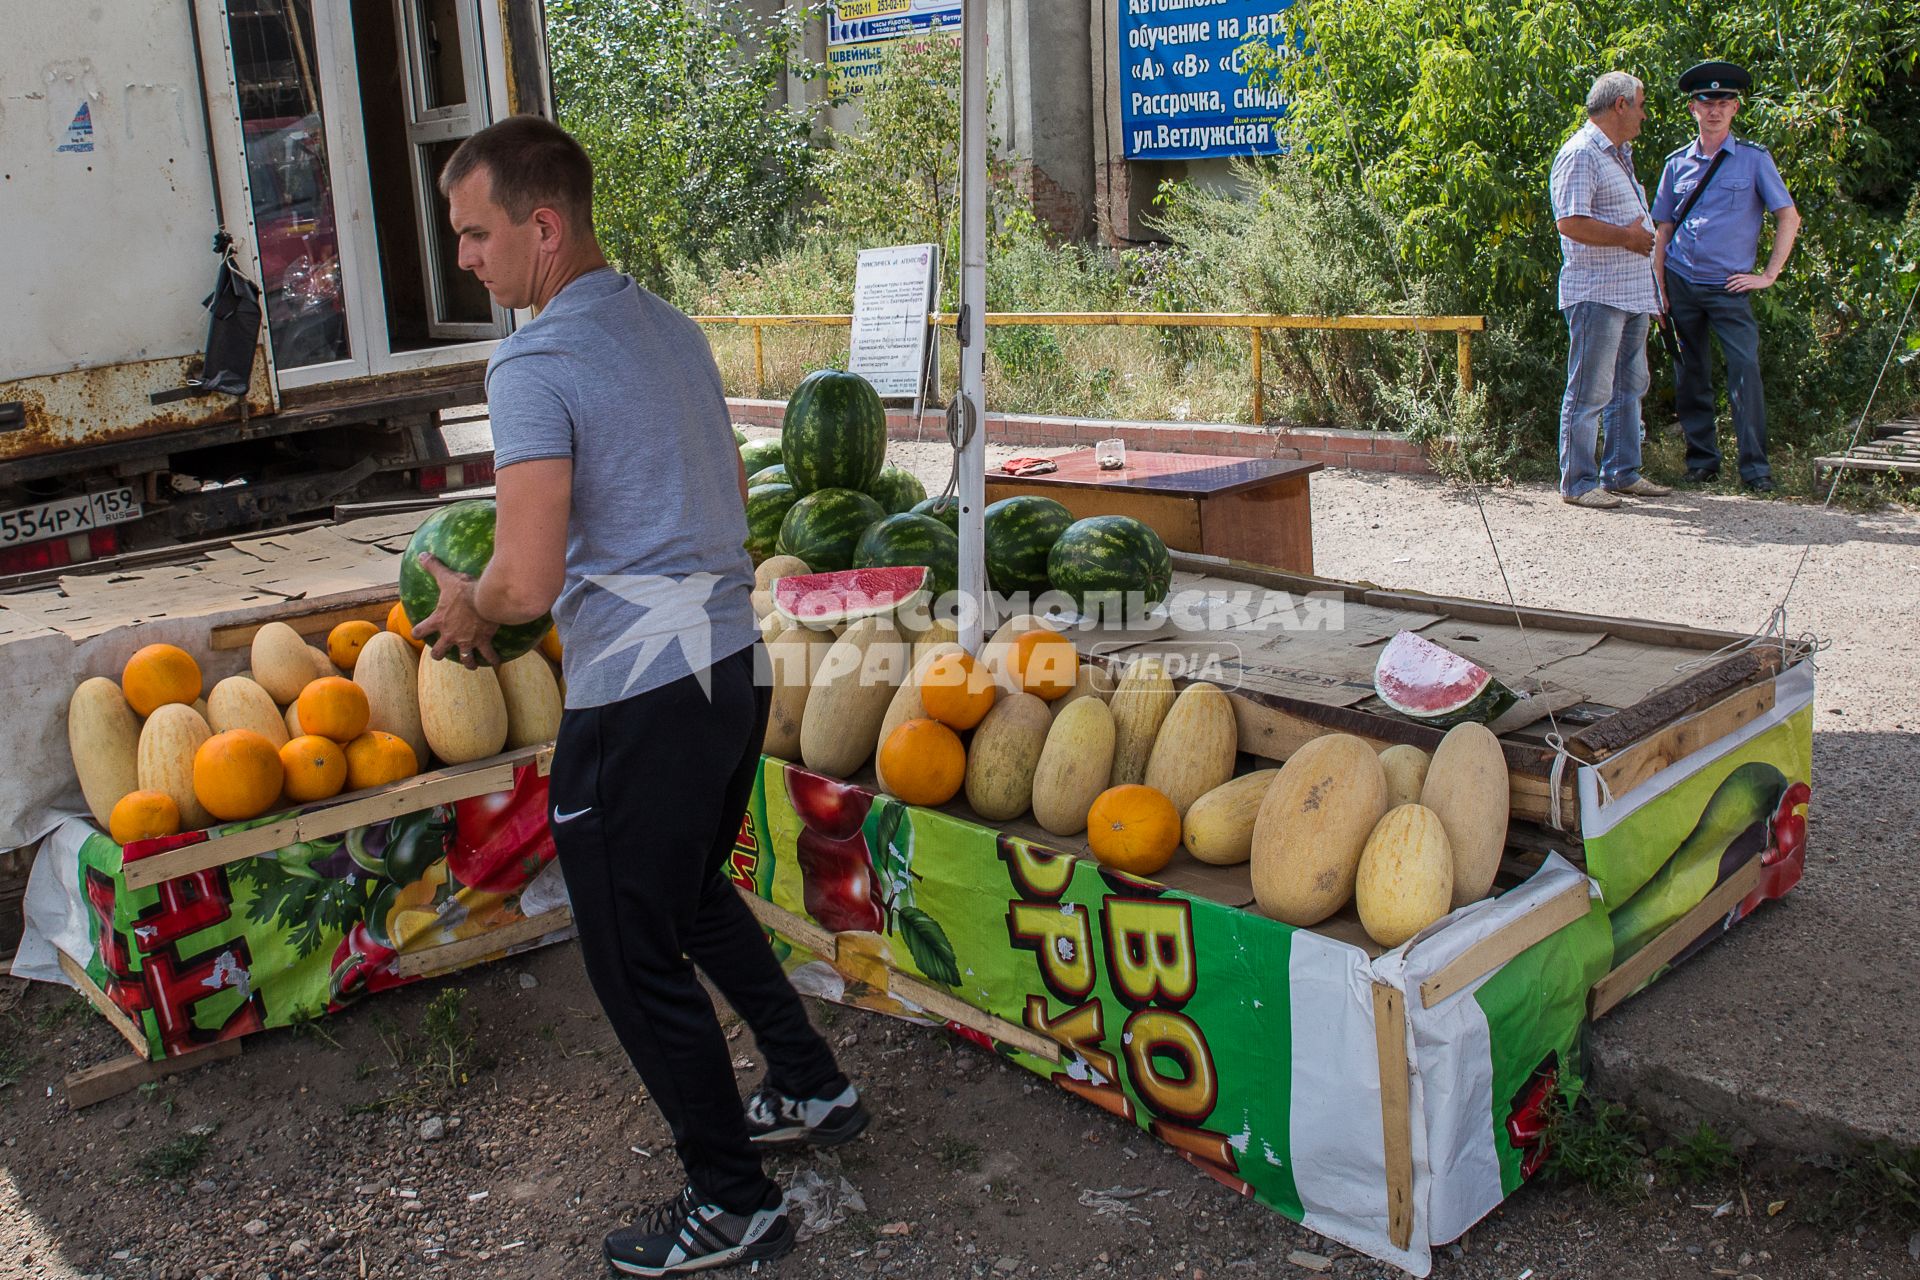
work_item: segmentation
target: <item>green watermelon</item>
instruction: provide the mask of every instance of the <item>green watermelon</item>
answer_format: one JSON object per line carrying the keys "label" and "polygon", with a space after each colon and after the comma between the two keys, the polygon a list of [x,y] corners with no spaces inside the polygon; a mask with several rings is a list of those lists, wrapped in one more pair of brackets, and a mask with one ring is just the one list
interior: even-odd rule
{"label": "green watermelon", "polygon": [[746,473],[750,477],[760,471],[783,462],[782,441],[778,438],[751,440],[739,449]]}
{"label": "green watermelon", "polygon": [[1056,540],[1075,521],[1071,512],[1059,502],[1036,494],[1005,498],[986,507],[985,515],[984,553],[989,584],[993,591],[1007,597],[1021,593],[1040,594],[1049,589],[1048,556]]}
{"label": "green watermelon", "polygon": [[782,522],[777,541],[778,552],[799,557],[817,573],[851,569],[856,546],[868,527],[886,516],[877,502],[865,493],[832,487],[807,494],[793,505]]}
{"label": "green watermelon", "polygon": [[959,499],[949,496],[936,496],[915,504],[911,509],[912,513],[932,516],[940,521],[957,534],[959,517]]}
{"label": "green watermelon", "polygon": [[765,484],[791,484],[786,468],[781,464],[775,464],[759,471],[749,473],[748,478],[749,487]]}
{"label": "green watermelon", "polygon": [[735,443],[737,447],[743,446],[748,443],[749,439],[741,428],[735,425],[732,429]]}
{"label": "green watermelon", "polygon": [[[431,514],[417,527],[402,558],[399,574],[399,597],[411,627],[416,628],[416,638],[431,644],[435,636],[417,631],[419,624],[433,612],[439,602],[439,585],[434,576],[418,563],[419,554],[426,551],[452,570],[476,578],[486,569],[494,549],[496,506],[492,499],[470,499],[449,504]],[[549,614],[532,622],[500,626],[493,636],[492,647],[500,663],[511,661],[535,648],[553,625]]]}
{"label": "green watermelon", "polygon": [[958,537],[938,520],[930,516],[911,513],[896,513],[870,526],[861,537],[855,549],[853,565],[858,568],[925,566],[930,574],[928,585],[936,601],[957,588]]}
{"label": "green watermelon", "polygon": [[1171,562],[1163,540],[1151,528],[1131,516],[1107,515],[1078,520],[1061,533],[1048,555],[1047,568],[1051,586],[1073,598],[1081,613],[1118,612],[1127,594],[1139,593],[1146,607],[1164,599],[1171,585]]}
{"label": "green watermelon", "polygon": [[776,459],[788,467],[791,482],[805,494],[835,487],[867,492],[878,478],[884,465],[887,433],[884,407],[871,384],[857,374],[835,370],[819,370],[807,376],[794,391],[786,406],[782,431],[782,456]]}
{"label": "green watermelon", "polygon": [[801,496],[790,485],[782,483],[763,483],[749,487],[746,508],[748,535],[744,545],[756,566],[774,554],[783,520]]}
{"label": "green watermelon", "polygon": [[925,488],[916,476],[892,463],[886,463],[876,481],[865,490],[890,514],[906,513],[927,498]]}

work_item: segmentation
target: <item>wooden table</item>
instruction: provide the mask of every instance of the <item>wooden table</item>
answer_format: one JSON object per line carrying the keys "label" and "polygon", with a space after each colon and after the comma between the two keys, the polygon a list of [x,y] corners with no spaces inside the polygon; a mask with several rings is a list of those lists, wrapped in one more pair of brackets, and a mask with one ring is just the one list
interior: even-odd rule
{"label": "wooden table", "polygon": [[1044,475],[1017,477],[991,470],[986,477],[986,501],[1033,493],[1060,501],[1077,518],[1107,514],[1130,515],[1151,526],[1172,550],[1219,556],[1302,574],[1314,573],[1308,476],[1321,469],[1321,463],[1267,459],[1246,459],[1127,450],[1125,468],[1101,472],[1090,449],[1056,456],[1058,471]]}

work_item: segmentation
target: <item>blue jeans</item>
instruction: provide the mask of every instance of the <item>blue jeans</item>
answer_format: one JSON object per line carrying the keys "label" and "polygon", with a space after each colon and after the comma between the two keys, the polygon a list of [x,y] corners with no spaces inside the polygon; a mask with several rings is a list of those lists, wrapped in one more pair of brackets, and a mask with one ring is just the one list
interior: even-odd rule
{"label": "blue jeans", "polygon": [[[1564,309],[1570,340],[1567,386],[1561,410],[1559,443],[1560,491],[1564,497],[1577,497],[1604,483],[1607,488],[1626,488],[1641,479],[1642,399],[1648,385],[1646,346],[1650,317],[1586,300]],[[1602,428],[1606,439],[1604,461],[1595,464]]]}
{"label": "blue jeans", "polygon": [[1682,348],[1675,370],[1675,413],[1687,443],[1687,464],[1690,469],[1718,471],[1722,460],[1716,438],[1716,410],[1708,335],[1717,336],[1725,359],[1729,399],[1735,432],[1740,480],[1748,485],[1771,477],[1766,454],[1765,402],[1758,353],[1758,330],[1748,295],[1695,285],[1667,269],[1664,280],[1671,317]]}

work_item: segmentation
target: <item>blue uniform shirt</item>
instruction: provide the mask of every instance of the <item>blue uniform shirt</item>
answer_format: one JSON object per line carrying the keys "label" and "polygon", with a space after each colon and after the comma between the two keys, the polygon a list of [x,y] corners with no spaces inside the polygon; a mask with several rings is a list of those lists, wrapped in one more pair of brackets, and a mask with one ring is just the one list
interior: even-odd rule
{"label": "blue uniform shirt", "polygon": [[[1729,135],[1724,145],[1728,156],[1689,212],[1685,224],[1676,226],[1664,258],[1668,268],[1697,287],[1722,288],[1731,274],[1754,271],[1763,214],[1794,205],[1768,149]],[[1701,152],[1697,139],[1667,156],[1651,210],[1655,223],[1673,223],[1680,208],[1713,161]]]}

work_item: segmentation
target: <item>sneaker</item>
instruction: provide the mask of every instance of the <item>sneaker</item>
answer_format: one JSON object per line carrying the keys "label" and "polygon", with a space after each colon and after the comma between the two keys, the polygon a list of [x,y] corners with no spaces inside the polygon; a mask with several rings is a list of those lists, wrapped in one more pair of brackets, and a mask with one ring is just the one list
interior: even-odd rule
{"label": "sneaker", "polygon": [[1631,485],[1609,488],[1608,492],[1615,494],[1649,498],[1670,496],[1673,491],[1670,487],[1656,483],[1643,477],[1635,480]]}
{"label": "sneaker", "polygon": [[1596,488],[1576,496],[1562,495],[1562,501],[1567,504],[1592,509],[1610,509],[1622,506],[1621,499],[1600,488]]}
{"label": "sneaker", "polygon": [[651,1277],[676,1275],[778,1258],[792,1250],[797,1234],[785,1211],[784,1196],[777,1187],[770,1190],[762,1207],[747,1215],[731,1213],[718,1205],[699,1201],[690,1185],[673,1199],[657,1205],[634,1224],[606,1235],[602,1254],[618,1273]]}
{"label": "sneaker", "polygon": [[763,1084],[752,1094],[746,1105],[746,1120],[751,1143],[765,1150],[804,1145],[823,1147],[839,1145],[851,1141],[862,1133],[871,1119],[851,1084],[833,1098],[805,1100],[795,1099]]}

